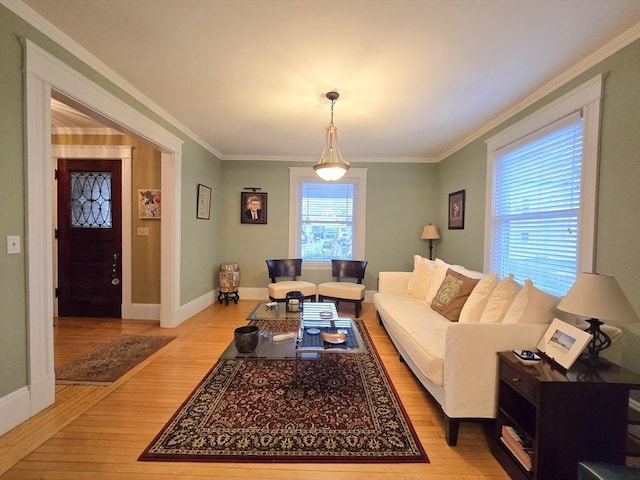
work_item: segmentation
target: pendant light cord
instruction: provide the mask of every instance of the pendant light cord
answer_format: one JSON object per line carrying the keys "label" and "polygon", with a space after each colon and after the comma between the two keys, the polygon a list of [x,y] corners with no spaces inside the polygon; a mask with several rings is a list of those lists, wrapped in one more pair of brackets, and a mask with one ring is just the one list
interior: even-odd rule
{"label": "pendant light cord", "polygon": [[334,105],[336,101],[335,99],[331,101],[331,117],[329,126],[334,126],[333,120],[334,116]]}

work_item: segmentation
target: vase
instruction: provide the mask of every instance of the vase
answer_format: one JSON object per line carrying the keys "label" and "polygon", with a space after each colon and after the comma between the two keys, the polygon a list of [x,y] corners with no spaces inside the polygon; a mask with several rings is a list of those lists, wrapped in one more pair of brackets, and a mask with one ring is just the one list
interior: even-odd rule
{"label": "vase", "polygon": [[234,341],[236,349],[239,353],[245,354],[254,352],[257,346],[259,339],[259,328],[256,326],[244,326],[235,329],[234,334]]}

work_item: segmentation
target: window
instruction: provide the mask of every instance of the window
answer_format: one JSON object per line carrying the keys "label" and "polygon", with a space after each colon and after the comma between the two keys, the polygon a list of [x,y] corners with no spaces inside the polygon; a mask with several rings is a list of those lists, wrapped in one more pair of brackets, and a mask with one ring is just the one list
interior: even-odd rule
{"label": "window", "polygon": [[290,191],[291,195],[289,256],[293,258],[302,258],[307,266],[329,265],[331,259],[357,259],[364,258],[364,238],[366,211],[366,169],[351,168],[341,180],[334,182],[327,182],[317,177],[311,168],[290,168]]}
{"label": "window", "polygon": [[566,294],[580,271],[592,271],[594,248],[598,129],[601,82],[598,78],[582,86],[488,141],[488,198],[485,260],[486,270],[498,273],[502,277],[512,273],[520,283],[530,278],[537,287],[549,293],[560,296]]}

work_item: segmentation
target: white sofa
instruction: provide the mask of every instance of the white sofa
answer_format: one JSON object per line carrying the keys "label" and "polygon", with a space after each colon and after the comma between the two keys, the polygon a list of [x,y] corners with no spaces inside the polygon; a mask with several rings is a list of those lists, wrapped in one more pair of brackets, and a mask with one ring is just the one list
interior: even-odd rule
{"label": "white sofa", "polygon": [[[440,405],[447,419],[446,438],[449,445],[456,445],[460,421],[491,419],[496,418],[497,374],[497,352],[518,349],[535,349],[555,316],[581,328],[588,326],[583,320],[563,314],[555,308],[560,299],[539,290],[528,280],[521,286],[511,278],[498,279],[494,274],[487,275],[439,260],[431,261],[415,255],[413,272],[379,272],[378,290],[372,298],[380,320],[403,360],[430,394]],[[612,339],[612,347],[603,352],[608,360],[619,363],[621,356],[621,329],[604,324],[602,328]],[[451,283],[460,287],[455,296],[451,292]],[[460,277],[469,283],[467,290],[460,285]],[[443,306],[443,299],[454,307]],[[472,285],[470,280],[476,279],[479,283]],[[432,307],[434,298],[436,311]]]}
{"label": "white sofa", "polygon": [[[416,255],[413,272],[380,272],[378,290],[372,297],[378,316],[403,360],[442,408],[447,418],[446,438],[449,445],[456,445],[460,421],[496,418],[497,370],[497,352],[519,348],[534,350],[554,316],[555,306],[559,300],[536,289],[529,282],[524,289],[510,279],[503,282],[496,277],[470,271],[463,267],[449,265],[440,260],[432,262]],[[485,279],[476,285],[462,307],[459,320],[453,322],[431,308],[433,294],[438,292],[450,268],[469,278]],[[492,295],[504,297],[497,301]],[[417,281],[424,284],[416,286]]]}

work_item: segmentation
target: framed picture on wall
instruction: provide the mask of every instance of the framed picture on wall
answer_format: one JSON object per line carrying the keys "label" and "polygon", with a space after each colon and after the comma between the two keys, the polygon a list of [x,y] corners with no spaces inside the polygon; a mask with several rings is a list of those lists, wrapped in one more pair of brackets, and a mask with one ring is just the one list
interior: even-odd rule
{"label": "framed picture on wall", "polygon": [[465,190],[461,190],[449,194],[448,228],[449,229],[464,229],[465,213]]}
{"label": "framed picture on wall", "polygon": [[197,199],[197,208],[196,219],[210,219],[211,203],[211,188],[201,184],[198,184]]}
{"label": "framed picture on wall", "polygon": [[245,192],[241,192],[241,223],[246,224],[267,224],[267,193]]}
{"label": "framed picture on wall", "polygon": [[141,219],[161,219],[161,190],[153,189],[138,189],[138,217]]}

